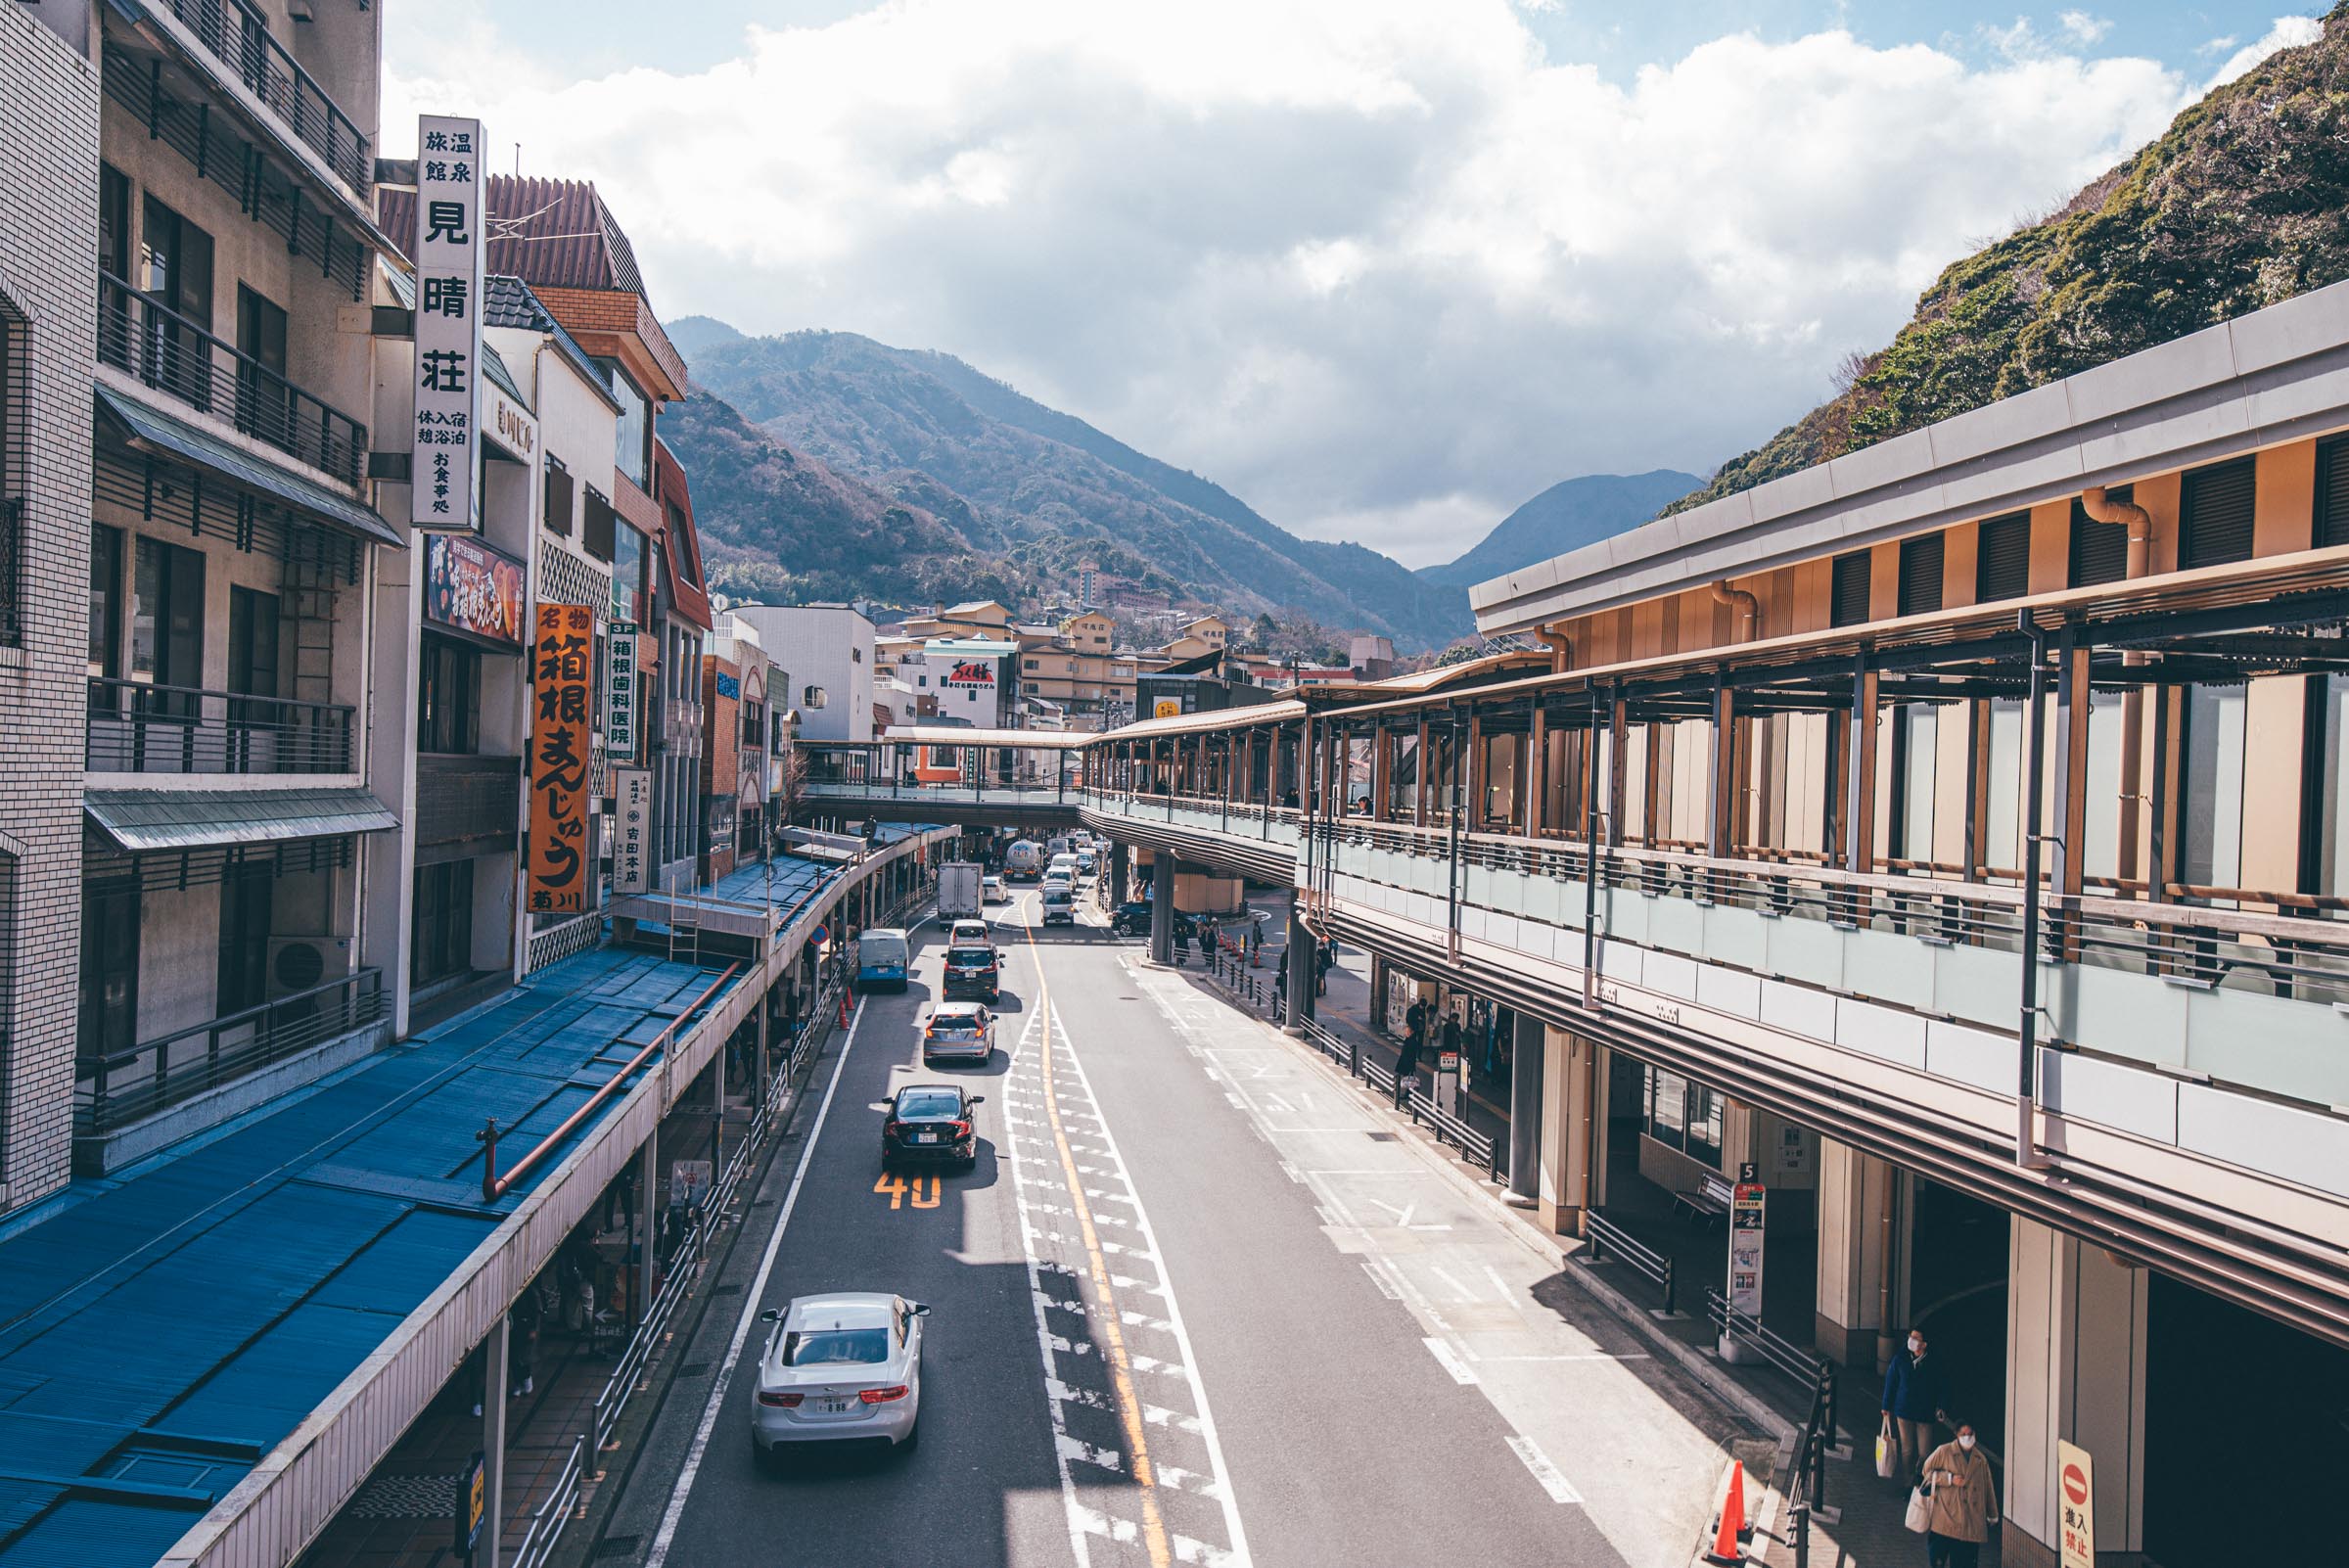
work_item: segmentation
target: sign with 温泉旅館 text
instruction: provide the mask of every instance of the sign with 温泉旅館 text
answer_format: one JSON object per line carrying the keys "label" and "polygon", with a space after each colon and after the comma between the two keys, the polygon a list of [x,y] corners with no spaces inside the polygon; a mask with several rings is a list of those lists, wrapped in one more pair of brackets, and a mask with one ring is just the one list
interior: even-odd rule
{"label": "sign with \u6e29\u6cc9\u65c5\u9928 text", "polygon": [[582,909],[588,858],[586,826],[592,743],[590,710],[595,611],[584,605],[541,604],[536,607],[531,675],[532,725],[530,763],[530,810],[526,881],[526,908],[532,913],[576,913]]}
{"label": "sign with \u6e29\u6cc9\u65c5\u9928 text", "polygon": [[428,115],[419,116],[416,217],[412,241],[417,296],[414,322],[411,521],[419,529],[473,532],[479,526],[477,484],[483,402],[481,308],[484,272],[484,176],[480,161],[484,141],[479,120]]}

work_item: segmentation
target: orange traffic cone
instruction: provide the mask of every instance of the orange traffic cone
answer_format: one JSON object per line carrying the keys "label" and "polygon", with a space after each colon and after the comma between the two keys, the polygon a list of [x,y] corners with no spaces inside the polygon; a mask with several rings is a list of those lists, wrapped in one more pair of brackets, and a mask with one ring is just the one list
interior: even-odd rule
{"label": "orange traffic cone", "polygon": [[1704,1561],[1732,1568],[1746,1561],[1738,1544],[1745,1529],[1744,1521],[1743,1469],[1741,1462],[1732,1459],[1726,1493],[1712,1548],[1705,1554]]}

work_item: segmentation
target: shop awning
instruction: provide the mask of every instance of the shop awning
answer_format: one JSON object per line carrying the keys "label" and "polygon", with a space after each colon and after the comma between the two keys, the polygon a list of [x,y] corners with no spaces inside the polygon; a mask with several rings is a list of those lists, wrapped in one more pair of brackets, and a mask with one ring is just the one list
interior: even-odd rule
{"label": "shop awning", "polygon": [[83,799],[88,819],[114,846],[133,853],[328,837],[394,829],[400,819],[363,787],[233,790],[88,789]]}
{"label": "shop awning", "polygon": [[132,444],[191,461],[238,485],[261,493],[302,513],[339,526],[372,541],[404,548],[407,540],[373,510],[349,497],[153,408],[106,385],[94,388],[100,414],[116,424]]}

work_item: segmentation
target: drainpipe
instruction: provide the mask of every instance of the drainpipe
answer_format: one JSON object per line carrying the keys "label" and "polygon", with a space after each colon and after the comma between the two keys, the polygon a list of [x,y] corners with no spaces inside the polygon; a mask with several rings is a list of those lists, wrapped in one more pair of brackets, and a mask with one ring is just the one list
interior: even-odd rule
{"label": "drainpipe", "polygon": [[1537,626],[1535,633],[1538,639],[1549,648],[1551,655],[1552,673],[1563,673],[1573,669],[1573,644],[1570,634],[1556,626]]}
{"label": "drainpipe", "polygon": [[[2143,691],[2133,684],[2124,696],[2119,761],[2122,801],[2127,808],[2117,855],[2117,877],[2125,883],[2136,878],[2139,857],[2140,814],[2145,802],[2141,790]],[[2080,496],[2083,513],[2095,522],[2127,527],[2126,580],[2135,580],[2148,575],[2152,521],[2147,510],[2132,501],[2113,501],[2103,485],[2087,487]],[[2144,651],[2125,650],[2123,660],[2124,668],[2140,668],[2149,661]],[[2160,890],[2148,888],[2148,899]]]}
{"label": "drainpipe", "polygon": [[2038,1027],[2038,981],[2041,909],[2040,870],[2042,861],[2047,676],[2050,633],[2040,627],[2028,610],[2017,611],[2018,627],[2032,641],[2025,790],[2026,796],[2018,1064],[2016,1106],[2015,1157],[2018,1168],[2039,1169],[2048,1163],[2036,1144],[2036,1046]]}
{"label": "drainpipe", "polygon": [[1725,580],[1709,584],[1714,604],[1732,607],[1738,612],[1734,639],[1739,643],[1752,641],[1758,618],[1758,598],[1751,591],[1732,587]]}

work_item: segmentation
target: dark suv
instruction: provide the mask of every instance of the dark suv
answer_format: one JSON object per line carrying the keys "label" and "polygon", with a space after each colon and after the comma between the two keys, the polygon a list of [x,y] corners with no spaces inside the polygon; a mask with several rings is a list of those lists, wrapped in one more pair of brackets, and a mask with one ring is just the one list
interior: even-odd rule
{"label": "dark suv", "polygon": [[943,993],[948,997],[964,994],[978,995],[992,1003],[1000,996],[1000,967],[997,952],[991,945],[951,946],[945,953]]}
{"label": "dark suv", "polygon": [[[1111,918],[1110,925],[1113,933],[1131,936],[1147,936],[1151,931],[1152,905],[1149,900],[1130,900],[1118,906]],[[1196,940],[1197,930],[1194,919],[1179,909],[1173,912],[1174,935],[1188,940]]]}

